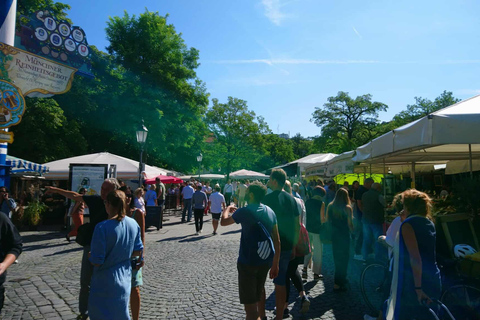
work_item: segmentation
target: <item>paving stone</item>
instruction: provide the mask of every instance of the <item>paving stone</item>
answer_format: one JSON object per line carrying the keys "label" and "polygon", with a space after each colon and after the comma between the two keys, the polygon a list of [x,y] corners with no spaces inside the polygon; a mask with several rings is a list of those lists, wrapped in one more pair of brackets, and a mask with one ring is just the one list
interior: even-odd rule
{"label": "paving stone", "polygon": [[[146,231],[145,266],[143,272],[144,284],[141,288],[142,305],[140,319],[210,319],[235,320],[244,318],[244,307],[239,303],[236,262],[238,254],[240,234],[240,227],[236,225],[219,228],[219,235],[212,236],[211,217],[206,217],[203,234],[195,236],[194,223],[179,223],[180,215],[172,216],[160,231],[153,228]],[[24,319],[75,319],[78,313],[78,302],[80,271],[82,249],[75,242],[69,243],[64,240],[64,233],[56,232],[24,232],[24,252],[19,259],[20,263],[14,265],[8,270],[5,307],[0,318],[5,320]],[[292,285],[289,305],[293,319],[315,319],[350,320],[363,319],[365,309],[358,284],[362,267],[358,262],[351,260],[349,267],[350,290],[344,293],[333,293],[333,276],[334,268],[331,250],[331,246],[325,245],[322,271],[325,277],[323,281],[313,282],[313,275],[309,269],[309,279],[305,286],[311,298],[310,311],[304,315],[300,314],[301,301],[296,297],[297,292]],[[267,316],[272,320],[275,303],[274,287],[271,280],[267,280],[266,286],[267,302]]]}

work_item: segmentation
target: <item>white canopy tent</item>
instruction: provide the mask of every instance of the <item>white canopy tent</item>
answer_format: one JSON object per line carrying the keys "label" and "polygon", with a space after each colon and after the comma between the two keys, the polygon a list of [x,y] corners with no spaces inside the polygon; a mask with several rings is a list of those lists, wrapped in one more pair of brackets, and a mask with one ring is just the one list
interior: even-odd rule
{"label": "white canopy tent", "polygon": [[274,168],[281,168],[285,170],[289,176],[297,175],[297,177],[301,177],[306,172],[306,168],[311,166],[313,164],[322,163],[331,159],[338,155],[331,153],[326,153],[322,154],[312,154],[307,156],[288,163]]}
{"label": "white canopy tent", "polygon": [[[204,174],[200,174],[200,179],[211,180],[218,180],[225,179],[225,176],[221,174],[216,174],[206,173]],[[192,178],[198,179],[198,174],[196,175],[188,175],[180,176],[178,177],[184,180],[189,180]]]}
{"label": "white canopy tent", "polygon": [[229,177],[233,179],[269,179],[269,176],[261,173],[244,169],[243,169],[230,173]]}
{"label": "white canopy tent", "polygon": [[429,115],[391,131],[358,148],[353,160],[357,162],[394,164],[405,165],[410,164],[412,175],[416,170],[415,165],[419,162],[445,162],[451,160],[469,160],[469,171],[473,170],[472,159],[480,159],[480,95],[479,95],[435,112]]}
{"label": "white canopy tent", "polygon": [[[139,162],[123,157],[106,152],[102,152],[63,159],[46,163],[44,165],[50,168],[49,172],[44,175],[47,180],[69,180],[69,168],[70,164],[101,164],[116,165],[117,177],[123,180],[138,180]],[[147,165],[145,165],[145,179],[153,178],[159,175],[167,175],[167,170],[164,170]]]}
{"label": "white canopy tent", "polygon": [[[373,163],[374,164],[355,162],[353,159],[356,153],[355,151],[347,151],[327,161],[321,162],[308,167],[306,170],[306,176],[321,176],[331,178],[341,174],[381,174],[394,173],[396,174],[409,172],[412,167],[405,164],[389,164],[384,167],[383,164]],[[417,172],[431,172],[435,170],[434,163],[419,163],[416,168]]]}

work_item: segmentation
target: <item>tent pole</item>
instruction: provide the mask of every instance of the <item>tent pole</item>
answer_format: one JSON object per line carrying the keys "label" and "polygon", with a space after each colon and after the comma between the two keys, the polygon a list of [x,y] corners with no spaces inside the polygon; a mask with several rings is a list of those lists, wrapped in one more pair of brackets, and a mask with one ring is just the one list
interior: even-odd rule
{"label": "tent pole", "polygon": [[372,175],[372,164],[370,164],[370,178]]}
{"label": "tent pole", "polygon": [[469,144],[469,162],[470,174],[470,178],[473,179],[473,170],[472,155],[472,151],[471,144]]}
{"label": "tent pole", "polygon": [[411,175],[412,180],[411,183],[411,188],[416,188],[415,181],[415,162],[412,162]]}
{"label": "tent pole", "polygon": [[[385,202],[386,200],[386,173],[385,158],[383,158],[383,185],[384,197]],[[384,207],[384,214],[386,217],[387,210],[386,212],[386,207]]]}

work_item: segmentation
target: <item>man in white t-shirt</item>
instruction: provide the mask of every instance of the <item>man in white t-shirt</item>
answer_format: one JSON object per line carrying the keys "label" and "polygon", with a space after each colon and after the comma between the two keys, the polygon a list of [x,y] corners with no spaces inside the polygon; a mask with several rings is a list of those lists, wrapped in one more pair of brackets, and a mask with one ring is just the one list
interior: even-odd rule
{"label": "man in white t-shirt", "polygon": [[244,180],[241,180],[238,186],[237,187],[238,203],[238,207],[241,208],[245,206],[245,198],[247,187]]}
{"label": "man in white t-shirt", "polygon": [[229,205],[230,205],[231,200],[233,192],[233,185],[232,185],[230,180],[228,180],[224,187],[223,193],[225,197],[227,207]]}
{"label": "man in white t-shirt", "polygon": [[217,234],[216,230],[217,230],[220,217],[226,206],[225,203],[225,199],[223,195],[220,193],[221,188],[218,184],[216,185],[215,186],[214,191],[210,196],[209,198],[208,205],[212,214],[212,216],[213,235]]}

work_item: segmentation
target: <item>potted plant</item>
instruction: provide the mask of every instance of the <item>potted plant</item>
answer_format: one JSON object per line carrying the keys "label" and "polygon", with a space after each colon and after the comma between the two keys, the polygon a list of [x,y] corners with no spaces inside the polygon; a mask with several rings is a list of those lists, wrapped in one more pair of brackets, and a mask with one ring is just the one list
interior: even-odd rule
{"label": "potted plant", "polygon": [[24,223],[25,224],[29,226],[33,229],[36,229],[36,226],[40,223],[42,215],[48,208],[45,204],[37,200],[33,200],[35,201],[30,202],[27,207],[25,207],[23,215],[23,219]]}

